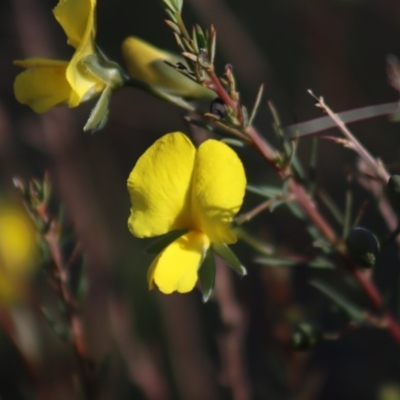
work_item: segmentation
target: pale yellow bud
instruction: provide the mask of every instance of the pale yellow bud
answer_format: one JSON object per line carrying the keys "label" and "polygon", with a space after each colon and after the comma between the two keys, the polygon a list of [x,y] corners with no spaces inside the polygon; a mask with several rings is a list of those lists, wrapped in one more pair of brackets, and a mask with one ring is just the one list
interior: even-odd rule
{"label": "pale yellow bud", "polygon": [[216,97],[214,92],[198,84],[174,69],[164,63],[164,60],[174,64],[181,63],[186,65],[184,58],[179,56],[157,48],[139,38],[131,36],[125,39],[122,45],[122,53],[127,69],[131,76],[150,85],[174,95],[187,98],[198,99],[205,99],[209,100]]}

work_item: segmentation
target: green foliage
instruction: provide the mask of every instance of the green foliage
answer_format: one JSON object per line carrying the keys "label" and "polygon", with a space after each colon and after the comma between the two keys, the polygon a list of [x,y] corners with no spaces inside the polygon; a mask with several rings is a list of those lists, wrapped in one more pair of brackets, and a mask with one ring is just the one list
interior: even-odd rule
{"label": "green foliage", "polygon": [[201,264],[198,274],[201,287],[203,302],[207,302],[211,295],[214,288],[216,275],[216,270],[215,259],[213,249],[211,246],[206,253],[205,257]]}
{"label": "green foliage", "polygon": [[322,257],[318,257],[312,260],[303,260],[305,261],[287,259],[283,258],[273,257],[256,257],[255,262],[263,265],[273,267],[296,267],[303,266],[312,268],[323,269],[333,269],[335,266],[331,260]]}
{"label": "green foliage", "polygon": [[241,276],[247,275],[247,271],[245,267],[244,267],[236,256],[229,247],[228,245],[224,244],[217,244],[213,243],[212,246],[213,250],[223,259],[227,262],[227,264],[231,267]]}
{"label": "green foliage", "polygon": [[332,301],[339,307],[345,311],[349,318],[353,321],[359,323],[365,320],[365,311],[363,310],[348,299],[343,295],[325,283],[319,280],[313,280],[309,283]]}

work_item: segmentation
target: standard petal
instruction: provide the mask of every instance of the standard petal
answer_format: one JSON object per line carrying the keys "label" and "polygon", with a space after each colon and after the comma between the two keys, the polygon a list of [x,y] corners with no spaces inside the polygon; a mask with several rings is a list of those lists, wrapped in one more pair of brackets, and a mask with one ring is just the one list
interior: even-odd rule
{"label": "standard petal", "polygon": [[196,150],[190,140],[183,133],[177,132],[165,135],[154,143],[138,160],[128,179],[128,189],[132,203],[131,212],[128,222],[129,229],[134,236],[141,237],[149,237],[161,235],[175,229],[190,229],[193,225],[190,215],[190,188]]}
{"label": "standard petal", "polygon": [[96,4],[96,0],[60,0],[58,4],[53,11],[55,17],[62,27],[68,39],[68,44],[69,44],[76,48],[80,45],[88,29],[93,32],[93,37],[95,34],[94,15]]}
{"label": "standard petal", "polygon": [[27,59],[29,60],[14,61],[14,64],[28,69],[17,76],[14,82],[14,91],[16,99],[21,103],[30,106],[36,113],[43,113],[57,105],[67,102],[71,93],[71,88],[66,78],[66,70],[68,62],[55,60],[37,59]]}
{"label": "standard petal", "polygon": [[196,155],[192,186],[192,207],[193,217],[196,222],[196,228],[206,233],[212,243],[234,243],[237,239],[230,227],[233,218],[240,208],[242,204],[245,191],[246,178],[242,162],[234,151],[224,143],[214,140],[208,140],[200,145]]}
{"label": "standard petal", "polygon": [[209,240],[204,233],[196,231],[190,231],[172,243],[155,259],[150,267],[148,275],[149,287],[153,289],[154,283],[164,294],[169,294],[175,291],[182,293],[188,292],[192,290],[197,282],[198,276],[197,272],[200,264],[210,244]]}

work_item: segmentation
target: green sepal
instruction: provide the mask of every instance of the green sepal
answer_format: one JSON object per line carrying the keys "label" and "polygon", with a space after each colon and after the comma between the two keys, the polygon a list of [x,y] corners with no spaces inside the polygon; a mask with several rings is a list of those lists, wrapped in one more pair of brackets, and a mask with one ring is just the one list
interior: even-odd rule
{"label": "green sepal", "polygon": [[111,86],[115,89],[122,86],[125,83],[126,79],[125,73],[121,70],[120,66],[115,62],[107,59],[107,57],[102,53],[100,49],[97,48],[98,54],[91,54],[86,57],[81,61],[89,72],[95,76],[107,85]]}
{"label": "green sepal", "polygon": [[244,276],[247,275],[247,271],[245,267],[244,267],[236,256],[229,247],[225,244],[212,244],[212,247],[215,252],[223,259],[227,262],[229,266],[233,268],[240,276]]}
{"label": "green sepal", "polygon": [[215,285],[216,269],[214,252],[211,246],[207,251],[204,259],[201,264],[198,274],[199,279],[201,287],[202,294],[202,298],[204,303],[208,301],[211,295]]}
{"label": "green sepal", "polygon": [[111,85],[107,85],[101,94],[95,106],[92,110],[88,120],[84,127],[84,131],[88,131],[90,130],[94,132],[99,130],[103,128],[108,120],[109,110],[109,103],[111,96],[113,90]]}
{"label": "green sepal", "polygon": [[182,229],[180,230],[175,230],[166,234],[159,238],[156,242],[152,243],[149,247],[145,249],[145,253],[150,254],[158,254],[163,250],[170,244],[189,231],[188,229]]}

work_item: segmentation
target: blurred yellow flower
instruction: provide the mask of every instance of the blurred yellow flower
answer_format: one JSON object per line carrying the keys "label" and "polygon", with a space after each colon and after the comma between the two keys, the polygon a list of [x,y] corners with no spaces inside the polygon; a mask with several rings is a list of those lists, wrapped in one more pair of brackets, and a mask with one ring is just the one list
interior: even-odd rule
{"label": "blurred yellow flower", "polygon": [[184,133],[176,132],[165,135],[158,140],[139,158],[128,179],[128,188],[132,204],[128,225],[132,234],[140,238],[158,236],[177,229],[187,229],[188,232],[167,246],[155,259],[149,269],[148,278],[150,290],[156,284],[161,291],[167,294],[177,291],[183,293],[191,291],[198,280],[198,269],[211,243],[219,244],[236,242],[236,237],[230,226],[234,216],[239,210],[242,204],[245,191],[246,179],[243,165],[234,151],[224,143],[210,139],[201,144],[197,150]]}
{"label": "blurred yellow flower", "polygon": [[53,60],[41,58],[33,58],[25,60],[15,60],[14,64],[27,69],[17,76],[14,83],[14,90],[16,98],[20,103],[29,105],[36,113],[43,113],[57,105],[67,103],[69,107],[76,107],[82,102],[95,96],[105,88],[106,84],[101,79],[90,72],[82,62],[87,56],[95,53],[95,45],[94,41],[96,33],[95,12],[96,0],[61,0],[53,11],[55,17],[62,27],[68,39],[67,43],[74,47],[75,51],[70,61]]}
{"label": "blurred yellow flower", "polygon": [[129,73],[132,77],[173,95],[195,99],[212,99],[217,96],[214,92],[200,85],[164,63],[164,60],[176,65],[177,63],[186,64],[184,58],[174,54],[157,48],[137,37],[132,36],[125,39],[122,45],[122,54]]}
{"label": "blurred yellow flower", "polygon": [[23,297],[24,287],[37,261],[38,253],[35,235],[35,230],[30,219],[23,210],[16,206],[6,202],[0,202],[0,304],[7,304]]}

